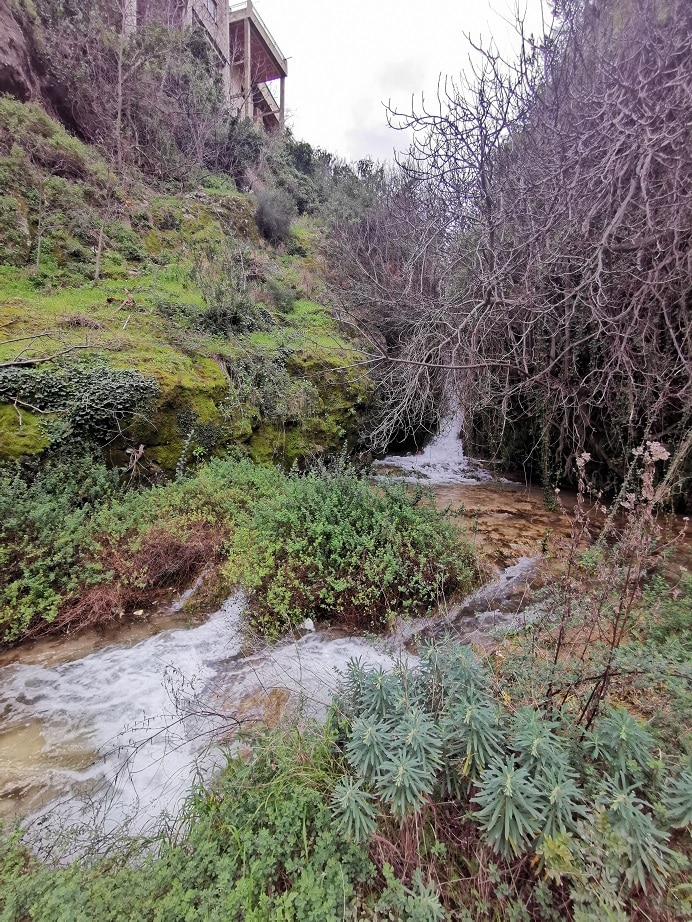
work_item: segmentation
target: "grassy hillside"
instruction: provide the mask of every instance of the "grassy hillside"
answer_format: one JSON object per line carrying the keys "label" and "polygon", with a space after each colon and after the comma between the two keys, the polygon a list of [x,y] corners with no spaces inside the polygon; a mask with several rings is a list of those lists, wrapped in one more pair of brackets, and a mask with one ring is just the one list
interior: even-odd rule
{"label": "grassy hillside", "polygon": [[254,459],[289,464],[307,454],[334,451],[355,438],[369,389],[352,342],[345,338],[326,306],[320,280],[319,223],[308,216],[298,220],[280,246],[269,245],[257,231],[254,196],[239,193],[230,177],[210,174],[188,191],[154,189],[138,177],[117,180],[100,153],[76,140],[37,106],[0,98],[0,461],[65,449],[86,439],[104,446],[109,459],[121,464],[137,453],[138,465],[170,473],[192,461],[224,453],[230,445],[243,445]]}

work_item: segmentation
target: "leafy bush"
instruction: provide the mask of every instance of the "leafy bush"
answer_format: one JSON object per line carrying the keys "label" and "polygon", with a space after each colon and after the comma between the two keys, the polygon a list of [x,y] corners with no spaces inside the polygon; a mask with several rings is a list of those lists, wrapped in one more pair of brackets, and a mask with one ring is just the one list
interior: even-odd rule
{"label": "leafy bush", "polygon": [[208,248],[197,253],[191,276],[201,290],[205,305],[205,309],[198,318],[198,326],[202,332],[231,337],[234,332],[248,332],[271,327],[273,322],[269,311],[253,303],[248,294],[246,267],[247,254],[240,250]]}
{"label": "leafy bush", "polygon": [[201,469],[195,477],[150,489],[123,489],[117,473],[88,457],[77,461],[48,463],[35,474],[19,468],[0,473],[0,641],[12,642],[32,632],[58,631],[102,624],[150,604],[164,589],[185,589],[197,574],[214,557],[233,520],[255,498],[275,490],[282,476],[245,462],[214,462]]}
{"label": "leafy bush", "polygon": [[226,412],[233,412],[240,407],[249,405],[257,408],[262,419],[282,424],[304,421],[315,415],[320,406],[319,394],[314,384],[308,380],[292,377],[289,373],[281,353],[274,358],[255,350],[226,365],[233,387],[233,394],[227,399]]}
{"label": "leafy bush", "polygon": [[360,843],[398,834],[405,838],[413,824],[438,838],[439,811],[448,811],[471,827],[467,833],[455,826],[454,841],[476,835],[510,868],[528,858],[551,878],[573,889],[574,902],[600,919],[607,906],[624,913],[629,895],[649,889],[663,893],[686,860],[671,845],[672,830],[687,824],[692,813],[692,777],[687,769],[662,784],[664,807],[660,807],[662,762],[653,762],[653,739],[648,729],[622,708],[608,708],[596,720],[592,731],[581,739],[576,717],[567,710],[551,717],[527,705],[511,713],[513,702],[499,698],[491,676],[471,651],[448,640],[424,648],[418,668],[401,663],[391,672],[367,669],[355,662],[349,665],[331,715],[347,770],[331,796],[334,815],[345,835]]}
{"label": "leafy bush", "polygon": [[56,618],[64,595],[75,589],[88,575],[79,560],[92,546],[91,520],[99,506],[113,498],[117,490],[117,477],[89,459],[68,464],[48,464],[32,479],[20,471],[0,473],[0,641],[16,640],[38,619],[50,623]]}
{"label": "leafy bush", "polygon": [[264,237],[273,244],[285,242],[288,237],[291,226],[297,215],[295,204],[292,198],[286,193],[280,190],[267,189],[259,193],[257,200],[256,219],[257,226]]}
{"label": "leafy bush", "polygon": [[224,571],[228,586],[238,581],[249,590],[255,624],[273,635],[310,615],[381,628],[398,614],[427,610],[439,595],[458,586],[468,588],[475,576],[473,554],[431,504],[397,486],[375,489],[342,464],[332,471],[316,470],[305,476],[259,467],[247,461],[215,461],[203,466],[191,477],[149,489],[123,489],[116,474],[90,459],[62,464],[53,463],[32,477],[28,471],[7,471],[0,479],[0,630],[5,641],[14,641],[30,631],[64,630],[105,623],[152,604],[164,590],[185,588],[229,539],[230,560]]}
{"label": "leafy bush", "polygon": [[249,588],[255,623],[270,634],[276,634],[309,616],[318,619],[331,618],[353,627],[379,629],[387,625],[399,614],[414,614],[428,610],[439,598],[457,588],[468,589],[477,575],[472,548],[461,542],[454,528],[419,491],[413,494],[400,485],[372,486],[342,462],[330,469],[319,467],[302,476],[295,472],[285,477],[281,493],[255,506],[248,524],[236,529],[230,547],[229,574]]}

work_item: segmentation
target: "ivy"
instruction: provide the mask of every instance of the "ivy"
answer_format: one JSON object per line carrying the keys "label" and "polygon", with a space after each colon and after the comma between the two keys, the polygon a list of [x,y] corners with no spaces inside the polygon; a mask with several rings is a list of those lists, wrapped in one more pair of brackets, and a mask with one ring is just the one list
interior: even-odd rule
{"label": "ivy", "polygon": [[63,438],[70,436],[93,439],[102,442],[116,434],[135,416],[146,416],[153,400],[160,393],[156,382],[136,371],[114,368],[103,360],[90,363],[70,364],[50,364],[36,368],[9,367],[0,369],[0,403],[17,403],[19,407],[34,409],[42,414],[56,415],[63,422]]}

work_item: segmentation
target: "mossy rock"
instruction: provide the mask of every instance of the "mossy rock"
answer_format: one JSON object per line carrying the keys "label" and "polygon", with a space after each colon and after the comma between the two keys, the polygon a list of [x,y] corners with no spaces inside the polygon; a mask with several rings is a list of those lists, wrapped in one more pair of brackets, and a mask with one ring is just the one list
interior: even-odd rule
{"label": "mossy rock", "polygon": [[19,460],[22,456],[39,454],[49,446],[50,439],[41,426],[41,418],[35,414],[21,408],[17,411],[14,406],[3,404],[0,408],[0,459],[7,461]]}

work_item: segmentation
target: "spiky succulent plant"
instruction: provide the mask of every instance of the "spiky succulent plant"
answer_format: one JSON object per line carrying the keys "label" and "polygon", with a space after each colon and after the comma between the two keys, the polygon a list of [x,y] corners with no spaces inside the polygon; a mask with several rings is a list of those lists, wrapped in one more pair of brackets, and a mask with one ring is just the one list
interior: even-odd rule
{"label": "spiky succulent plant", "polygon": [[481,807],[476,816],[486,840],[494,850],[507,859],[518,856],[535,840],[542,825],[545,812],[545,798],[532,782],[527,768],[517,767],[513,756],[491,765],[482,773],[478,793],[471,799]]}
{"label": "spiky succulent plant", "polygon": [[359,843],[368,839],[374,831],[376,824],[376,813],[373,796],[364,789],[361,780],[345,776],[335,787],[332,797],[332,806],[341,828],[346,834]]}
{"label": "spiky succulent plant", "polygon": [[670,779],[665,788],[663,801],[666,812],[666,821],[671,827],[682,828],[692,824],[692,770],[686,768],[675,779]]}
{"label": "spiky succulent plant", "polygon": [[602,762],[608,774],[612,776],[620,775],[627,782],[640,782],[645,776],[653,760],[654,739],[643,723],[639,721],[623,708],[612,707],[597,720],[592,731],[585,735],[585,747],[590,758]]}

